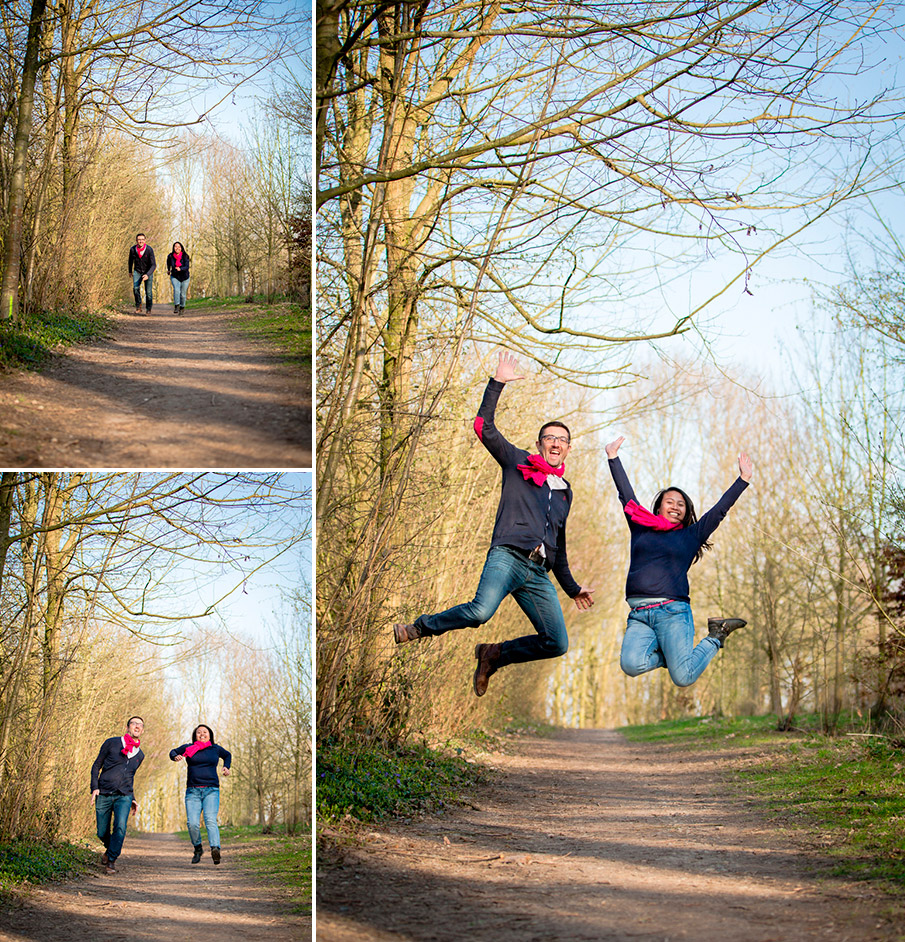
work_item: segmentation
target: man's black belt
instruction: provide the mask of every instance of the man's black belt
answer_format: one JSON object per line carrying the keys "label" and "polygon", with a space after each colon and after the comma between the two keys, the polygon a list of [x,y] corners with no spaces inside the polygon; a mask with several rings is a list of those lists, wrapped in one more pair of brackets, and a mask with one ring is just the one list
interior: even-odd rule
{"label": "man's black belt", "polygon": [[542,565],[546,565],[546,557],[540,552],[539,547],[529,550],[518,546],[510,545],[508,546],[525,556],[531,561]]}

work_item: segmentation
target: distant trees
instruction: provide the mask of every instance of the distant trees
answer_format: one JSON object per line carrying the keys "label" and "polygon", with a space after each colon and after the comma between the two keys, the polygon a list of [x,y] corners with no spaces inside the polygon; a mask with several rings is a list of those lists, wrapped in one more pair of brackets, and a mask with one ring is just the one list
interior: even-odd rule
{"label": "distant trees", "polygon": [[237,820],[260,825],[267,832],[282,824],[290,834],[306,829],[310,825],[312,807],[311,778],[312,754],[311,731],[313,692],[310,669],[312,632],[308,583],[304,583],[273,635],[273,647],[269,650],[234,646],[227,650],[221,669],[221,684],[230,691],[225,705],[223,731],[236,755],[236,773],[231,779],[225,811]]}
{"label": "distant trees", "polygon": [[[285,105],[287,94],[302,94],[290,86],[263,101],[259,117],[252,122],[245,144],[232,144],[213,135],[184,138],[181,154],[172,161],[170,195],[174,218],[180,221],[193,262],[193,290],[201,294],[223,296],[263,294],[269,301],[280,295],[305,304],[310,303],[311,247],[311,195],[306,127],[301,123],[295,124]],[[303,100],[298,101],[298,121],[302,121]]]}

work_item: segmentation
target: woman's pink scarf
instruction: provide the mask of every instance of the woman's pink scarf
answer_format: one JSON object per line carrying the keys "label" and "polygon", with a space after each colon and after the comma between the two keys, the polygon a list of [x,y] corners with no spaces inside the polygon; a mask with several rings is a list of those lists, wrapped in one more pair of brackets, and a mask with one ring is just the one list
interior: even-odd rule
{"label": "woman's pink scarf", "polygon": [[191,757],[196,753],[212,745],[211,741],[201,742],[196,741],[187,747],[184,753],[185,757]]}
{"label": "woman's pink scarf", "polygon": [[175,252],[173,255],[174,263],[176,267],[180,267],[182,260],[182,254],[181,252],[177,254]]}
{"label": "woman's pink scarf", "polygon": [[127,733],[123,736],[124,747],[121,751],[123,755],[127,756],[140,746],[140,740],[134,738]]}
{"label": "woman's pink scarf", "polygon": [[681,523],[672,522],[658,514],[654,514],[633,500],[629,500],[625,505],[624,512],[632,521],[640,525],[654,530],[663,531],[673,530],[682,527]]}
{"label": "woman's pink scarf", "polygon": [[525,480],[530,480],[538,486],[542,486],[546,481],[547,475],[552,474],[558,477],[562,477],[564,473],[564,461],[559,467],[555,468],[551,466],[538,454],[531,454],[527,456],[528,465],[517,465],[518,470],[522,471]]}

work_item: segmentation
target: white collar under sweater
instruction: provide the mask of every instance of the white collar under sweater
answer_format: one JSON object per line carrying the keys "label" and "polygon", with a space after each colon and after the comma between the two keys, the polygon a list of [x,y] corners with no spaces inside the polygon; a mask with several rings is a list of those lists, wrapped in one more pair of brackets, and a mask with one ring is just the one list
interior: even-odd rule
{"label": "white collar under sweater", "polygon": [[[124,753],[127,758],[131,758],[136,755],[139,750],[140,750],[140,746],[136,746],[128,753]],[[125,737],[121,737],[122,748],[124,751],[126,747]]]}

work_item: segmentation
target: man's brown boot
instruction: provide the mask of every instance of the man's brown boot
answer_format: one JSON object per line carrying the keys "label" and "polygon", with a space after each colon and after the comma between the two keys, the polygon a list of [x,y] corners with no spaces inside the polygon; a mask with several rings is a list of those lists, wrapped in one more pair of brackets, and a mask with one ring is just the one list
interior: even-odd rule
{"label": "man's brown boot", "polygon": [[486,693],[490,677],[498,670],[497,665],[501,655],[501,643],[476,644],[475,651],[475,657],[478,662],[473,679],[473,686],[476,696],[481,697]]}
{"label": "man's brown boot", "polygon": [[403,623],[394,623],[394,637],[396,644],[400,644],[419,639],[421,638],[421,631],[416,625]]}

